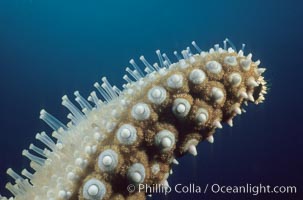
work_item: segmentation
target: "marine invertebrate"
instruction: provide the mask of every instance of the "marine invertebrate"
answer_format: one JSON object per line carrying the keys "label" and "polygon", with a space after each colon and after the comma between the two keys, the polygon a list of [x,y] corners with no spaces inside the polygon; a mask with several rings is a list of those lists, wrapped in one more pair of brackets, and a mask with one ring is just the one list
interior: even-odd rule
{"label": "marine invertebrate", "polygon": [[[102,99],[93,91],[86,101],[77,90],[74,94],[76,102],[80,105],[81,110],[73,104],[66,95],[62,97],[62,104],[71,112],[68,116],[70,122],[65,125],[43,109],[40,114],[40,118],[52,128],[55,141],[44,132],[37,134],[35,138],[47,146],[44,150],[32,144],[29,147],[32,153],[25,149],[22,154],[30,159],[30,165],[35,172],[30,172],[25,169],[21,172],[22,176],[8,168],[7,172],[14,180],[14,184],[9,183],[5,186],[15,197],[9,199],[31,199],[35,200],[46,199],[85,199],[89,200],[112,199],[145,199],[145,192],[130,192],[126,190],[128,184],[133,184],[136,188],[140,183],[149,184],[161,184],[167,188],[169,173],[173,164],[178,164],[177,158],[187,153],[197,155],[196,147],[200,141],[206,140],[213,143],[214,139],[213,135],[216,128],[223,128],[221,123],[226,122],[232,127],[232,119],[243,112],[242,104],[250,102],[257,104],[264,101],[267,88],[262,74],[266,69],[258,67],[261,61],[252,61],[252,54],[244,55],[242,50],[237,52],[231,47],[227,48],[229,40],[225,40],[223,49],[216,45],[207,52],[203,52],[194,41],[192,44],[198,53],[194,55],[189,47],[181,52],[183,57],[174,51],[178,61],[173,64],[166,54],[156,51],[160,63],[151,65],[142,55],[140,59],[145,66],[146,76],[132,58],[130,62],[134,69],[126,68],[127,72],[133,77],[134,82],[126,74],[123,78],[127,81],[122,91],[110,84],[106,78],[102,78],[103,84],[95,83],[94,85],[101,95]],[[6,197],[0,197],[1,200],[6,200]]]}

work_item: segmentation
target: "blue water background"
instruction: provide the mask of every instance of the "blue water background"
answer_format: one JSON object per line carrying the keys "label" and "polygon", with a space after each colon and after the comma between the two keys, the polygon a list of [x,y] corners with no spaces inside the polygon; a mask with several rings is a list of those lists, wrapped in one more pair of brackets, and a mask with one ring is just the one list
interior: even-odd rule
{"label": "blue water background", "polygon": [[[9,167],[19,171],[28,166],[28,161],[21,156],[21,151],[29,146],[37,132],[45,130],[49,133],[50,129],[38,118],[40,109],[44,108],[66,123],[67,112],[61,105],[61,97],[66,94],[72,97],[73,91],[78,90],[86,97],[93,89],[93,83],[106,75],[110,81],[120,87],[123,83],[122,76],[130,58],[137,58],[143,54],[151,61],[156,61],[155,50],[160,49],[171,57],[174,50],[183,50],[194,39],[205,51],[228,36],[239,48],[243,42],[247,44],[246,53],[252,52],[254,60],[261,59],[261,65],[267,68],[266,75],[270,88],[265,103],[259,106],[251,105],[247,108],[248,112],[235,118],[233,128],[225,126],[215,134],[215,143],[211,145],[205,142],[199,145],[197,157],[187,156],[181,159],[179,166],[174,167],[174,174],[169,179],[170,185],[194,183],[204,188],[206,184],[237,185],[251,184],[288,185],[296,185],[300,195],[265,195],[266,199],[302,199],[303,187],[302,179],[303,175],[302,147],[303,143],[302,118],[303,108],[302,104],[303,44],[302,40],[303,30],[302,1],[261,0],[247,1],[200,1],[196,0],[188,1],[130,1],[91,0],[87,1],[39,0],[0,0],[0,89],[1,93],[0,136],[0,193],[5,194],[4,184],[10,180],[4,171]],[[157,195],[153,199],[255,199],[253,195],[208,194],[171,194],[169,196]]]}

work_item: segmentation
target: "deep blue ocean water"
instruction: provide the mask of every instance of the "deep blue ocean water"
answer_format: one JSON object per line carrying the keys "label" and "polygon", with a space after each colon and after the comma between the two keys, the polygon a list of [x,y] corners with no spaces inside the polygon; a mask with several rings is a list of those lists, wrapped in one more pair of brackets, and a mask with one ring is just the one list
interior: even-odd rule
{"label": "deep blue ocean water", "polygon": [[[246,52],[252,52],[253,58],[261,60],[261,65],[267,68],[265,76],[269,83],[270,90],[265,103],[259,106],[250,105],[245,114],[236,117],[233,128],[226,126],[215,134],[215,143],[211,145],[205,142],[198,146],[198,157],[186,156],[179,160],[181,165],[174,167],[174,174],[169,179],[170,185],[194,183],[204,188],[206,184],[217,184],[229,186],[250,184],[257,185],[261,183],[265,185],[295,185],[298,191],[296,195],[284,194],[276,195],[272,194],[261,196],[266,199],[303,199],[303,133],[302,129],[303,101],[303,84],[302,80],[303,68],[303,38],[303,6],[301,1],[268,0],[240,1],[201,1],[197,0],[187,1],[127,1],[93,0],[89,1],[37,0],[0,0],[0,88],[1,94],[0,103],[1,107],[0,124],[0,194],[7,194],[4,188],[5,183],[10,180],[4,171],[10,167],[19,171],[28,165],[28,160],[21,156],[21,151],[29,146],[37,132],[50,129],[38,119],[40,109],[44,108],[65,122],[67,112],[61,105],[61,97],[65,94],[72,96],[74,90],[78,90],[86,97],[95,88],[91,85],[105,75],[111,82],[120,87],[123,83],[124,70],[130,58],[138,59],[143,54],[153,62],[156,58],[154,51],[159,49],[171,56],[173,51],[184,49],[193,39],[205,50],[229,37],[239,48],[242,42],[246,44]],[[167,196],[157,195],[153,199],[260,199],[261,197],[248,194],[208,194],[181,194],[173,193]]]}

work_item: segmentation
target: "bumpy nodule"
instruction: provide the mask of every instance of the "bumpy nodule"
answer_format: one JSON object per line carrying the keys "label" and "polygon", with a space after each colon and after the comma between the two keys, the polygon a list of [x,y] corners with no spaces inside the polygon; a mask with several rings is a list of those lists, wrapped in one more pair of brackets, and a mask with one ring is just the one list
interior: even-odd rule
{"label": "bumpy nodule", "polygon": [[[24,169],[21,176],[9,169],[7,173],[15,179],[15,185],[8,183],[7,188],[15,195],[14,199],[78,199],[82,200],[133,199],[145,199],[146,195],[144,191],[138,192],[138,184],[162,184],[165,188],[173,164],[179,164],[176,159],[188,153],[197,156],[196,147],[200,141],[206,140],[213,144],[215,129],[222,128],[222,123],[227,123],[233,127],[233,118],[245,111],[242,107],[249,102],[257,104],[263,102],[267,90],[265,81],[261,74],[266,70],[258,67],[259,61],[253,62],[251,54],[245,56],[242,51],[236,52],[232,48],[226,49],[217,48],[216,50],[212,49],[208,52],[200,52],[194,55],[188,50],[182,52],[183,58],[172,64],[165,54],[161,55],[160,51],[156,51],[161,64],[150,65],[142,55],[140,59],[146,67],[144,75],[134,60],[129,61],[136,70],[126,69],[137,81],[133,81],[125,74],[124,79],[128,81],[122,92],[115,86],[111,86],[105,77],[102,84],[94,84],[105,100],[102,102],[93,91],[88,99],[96,105],[92,107],[79,93],[75,92],[77,102],[81,105],[81,110],[74,106],[65,95],[62,104],[69,109],[71,113],[68,117],[71,121],[66,126],[42,109],[40,117],[54,129],[53,136],[57,139],[56,143],[44,133],[39,134],[35,137],[50,148],[43,150],[31,144],[30,149],[42,157],[32,154],[26,150],[22,153],[31,160],[31,167],[35,170],[34,174]],[[8,198],[0,196],[3,200]],[[129,189],[130,183],[133,188]]]}

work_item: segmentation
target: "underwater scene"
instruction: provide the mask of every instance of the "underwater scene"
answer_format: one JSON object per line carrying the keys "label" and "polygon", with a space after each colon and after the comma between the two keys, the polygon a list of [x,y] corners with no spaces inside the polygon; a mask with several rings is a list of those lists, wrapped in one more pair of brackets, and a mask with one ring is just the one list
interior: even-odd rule
{"label": "underwater scene", "polygon": [[0,139],[0,200],[78,200],[211,199],[303,199],[303,136],[302,125],[303,101],[302,62],[303,42],[303,2],[296,0],[240,1],[168,0],[164,1],[80,0],[0,0],[0,88],[1,92]]}

